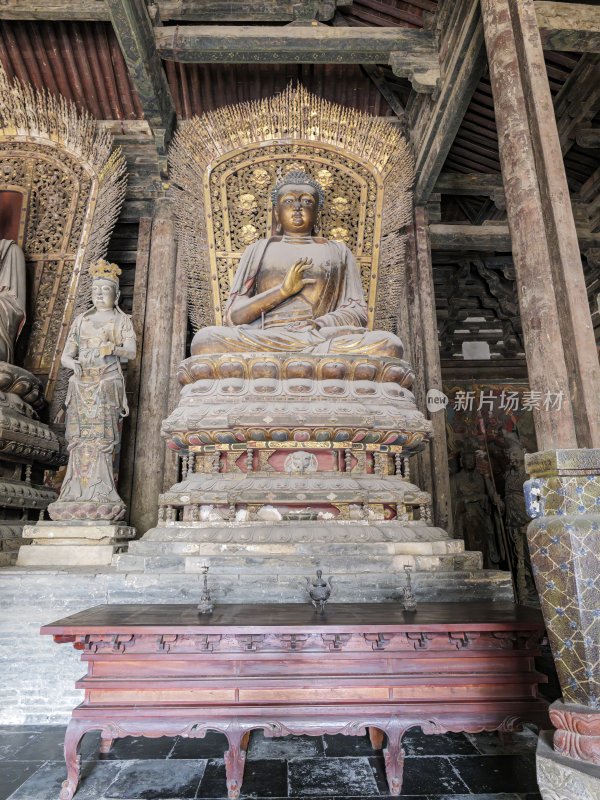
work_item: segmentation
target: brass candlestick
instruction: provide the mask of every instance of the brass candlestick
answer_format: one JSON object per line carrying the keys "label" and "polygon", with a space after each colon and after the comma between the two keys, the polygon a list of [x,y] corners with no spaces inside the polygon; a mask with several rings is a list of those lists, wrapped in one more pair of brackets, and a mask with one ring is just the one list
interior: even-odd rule
{"label": "brass candlestick", "polygon": [[205,565],[202,567],[203,571],[203,590],[200,601],[197,608],[200,614],[209,614],[213,612],[214,605],[213,604],[208,586],[208,573],[209,567]]}

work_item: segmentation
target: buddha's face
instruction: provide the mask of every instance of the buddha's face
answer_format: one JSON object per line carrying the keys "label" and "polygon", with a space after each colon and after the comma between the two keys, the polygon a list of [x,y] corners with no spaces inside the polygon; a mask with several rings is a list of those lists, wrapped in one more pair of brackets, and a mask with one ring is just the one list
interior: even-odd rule
{"label": "buddha's face", "polygon": [[103,279],[95,279],[92,284],[92,302],[97,311],[111,309],[115,306],[118,294],[118,290],[116,284],[111,281]]}
{"label": "buddha's face", "polygon": [[282,187],[278,195],[275,210],[275,216],[284,234],[306,235],[313,231],[318,204],[318,197],[315,189],[308,185],[295,185],[291,184]]}

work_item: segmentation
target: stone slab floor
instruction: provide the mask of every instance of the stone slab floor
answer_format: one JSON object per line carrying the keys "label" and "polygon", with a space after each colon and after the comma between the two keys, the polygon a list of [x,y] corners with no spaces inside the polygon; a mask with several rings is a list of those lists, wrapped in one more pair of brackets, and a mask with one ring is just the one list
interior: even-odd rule
{"label": "stone slab floor", "polygon": [[[110,755],[98,755],[99,734],[89,733],[82,744],[82,781],[74,800],[185,800],[193,798],[226,798],[223,753],[227,746],[224,736],[210,733],[204,740],[176,738],[144,739],[129,738],[117,740]],[[540,800],[535,777],[535,734],[529,729],[502,742],[496,734],[425,736],[416,728],[404,736],[404,747],[407,755],[402,800]],[[374,753],[367,737],[322,736],[265,740],[260,732],[252,733],[241,798],[383,798],[388,797],[381,754]],[[0,728],[0,800],[57,800],[66,771],[62,759],[63,726],[15,726]]]}

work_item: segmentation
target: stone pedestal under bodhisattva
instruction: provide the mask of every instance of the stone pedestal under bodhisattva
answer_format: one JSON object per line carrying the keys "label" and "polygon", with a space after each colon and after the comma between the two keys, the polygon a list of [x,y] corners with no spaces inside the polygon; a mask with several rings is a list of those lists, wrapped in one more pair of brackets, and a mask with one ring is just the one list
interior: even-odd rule
{"label": "stone pedestal under bodhisattva", "polygon": [[31,545],[20,550],[18,558],[18,566],[33,567],[105,566],[110,565],[114,554],[125,550],[127,544],[135,535],[135,528],[119,523],[112,524],[107,521],[90,521],[80,520],[76,524],[58,521],[40,521],[36,525],[26,526],[23,531],[23,537],[31,540]]}
{"label": "stone pedestal under bodhisattva", "polygon": [[181,364],[178,377],[183,387],[179,405],[162,427],[169,446],[183,455],[184,478],[160,497],[159,523],[114,560],[120,572],[200,572],[208,564],[217,600],[269,600],[269,591],[287,602],[305,600],[305,580],[318,567],[334,577],[335,601],[376,601],[396,598],[405,580],[404,565],[413,567],[416,595],[430,600],[513,599],[509,573],[482,570],[481,553],[464,551],[464,543],[431,524],[431,496],[410,482],[409,457],[423,448],[430,437],[430,424],[417,409],[410,388],[414,376],[408,364],[400,359],[378,357],[276,353],[251,353],[191,357]]}
{"label": "stone pedestal under bodhisattva", "polygon": [[556,729],[551,746],[548,737],[540,740],[538,751],[538,780],[544,800],[591,800],[600,797],[600,450],[553,450],[526,456],[526,466],[531,478],[525,485],[528,510],[533,519],[527,530],[534,574],[563,697],[550,707],[551,720]]}

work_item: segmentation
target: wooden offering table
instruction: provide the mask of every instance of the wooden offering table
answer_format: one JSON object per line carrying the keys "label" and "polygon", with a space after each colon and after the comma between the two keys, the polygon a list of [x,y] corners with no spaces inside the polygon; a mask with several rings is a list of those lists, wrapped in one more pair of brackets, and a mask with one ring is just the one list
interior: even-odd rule
{"label": "wooden offering table", "polygon": [[239,797],[249,733],[260,728],[268,738],[293,734],[329,734],[364,735],[368,729],[374,747],[381,748],[386,735],[385,766],[391,795],[400,795],[403,770],[402,735],[415,725],[427,733],[517,730],[525,720],[549,728],[547,703],[538,696],[538,684],[547,678],[535,671],[534,660],[545,629],[539,612],[506,604],[422,604],[414,614],[391,604],[329,604],[324,615],[317,615],[310,605],[221,605],[205,617],[191,605],[110,605],[93,608],[42,627],[41,633],[53,635],[56,642],[72,642],[87,665],[87,673],[76,685],[85,690],[85,701],[74,710],[65,737],[66,778],[59,798],[71,800],[79,781],[79,744],[86,731],[101,730],[102,752],[107,752],[115,738],[133,735],[203,737],[209,729],[225,733],[230,748],[224,753],[229,798]]}

